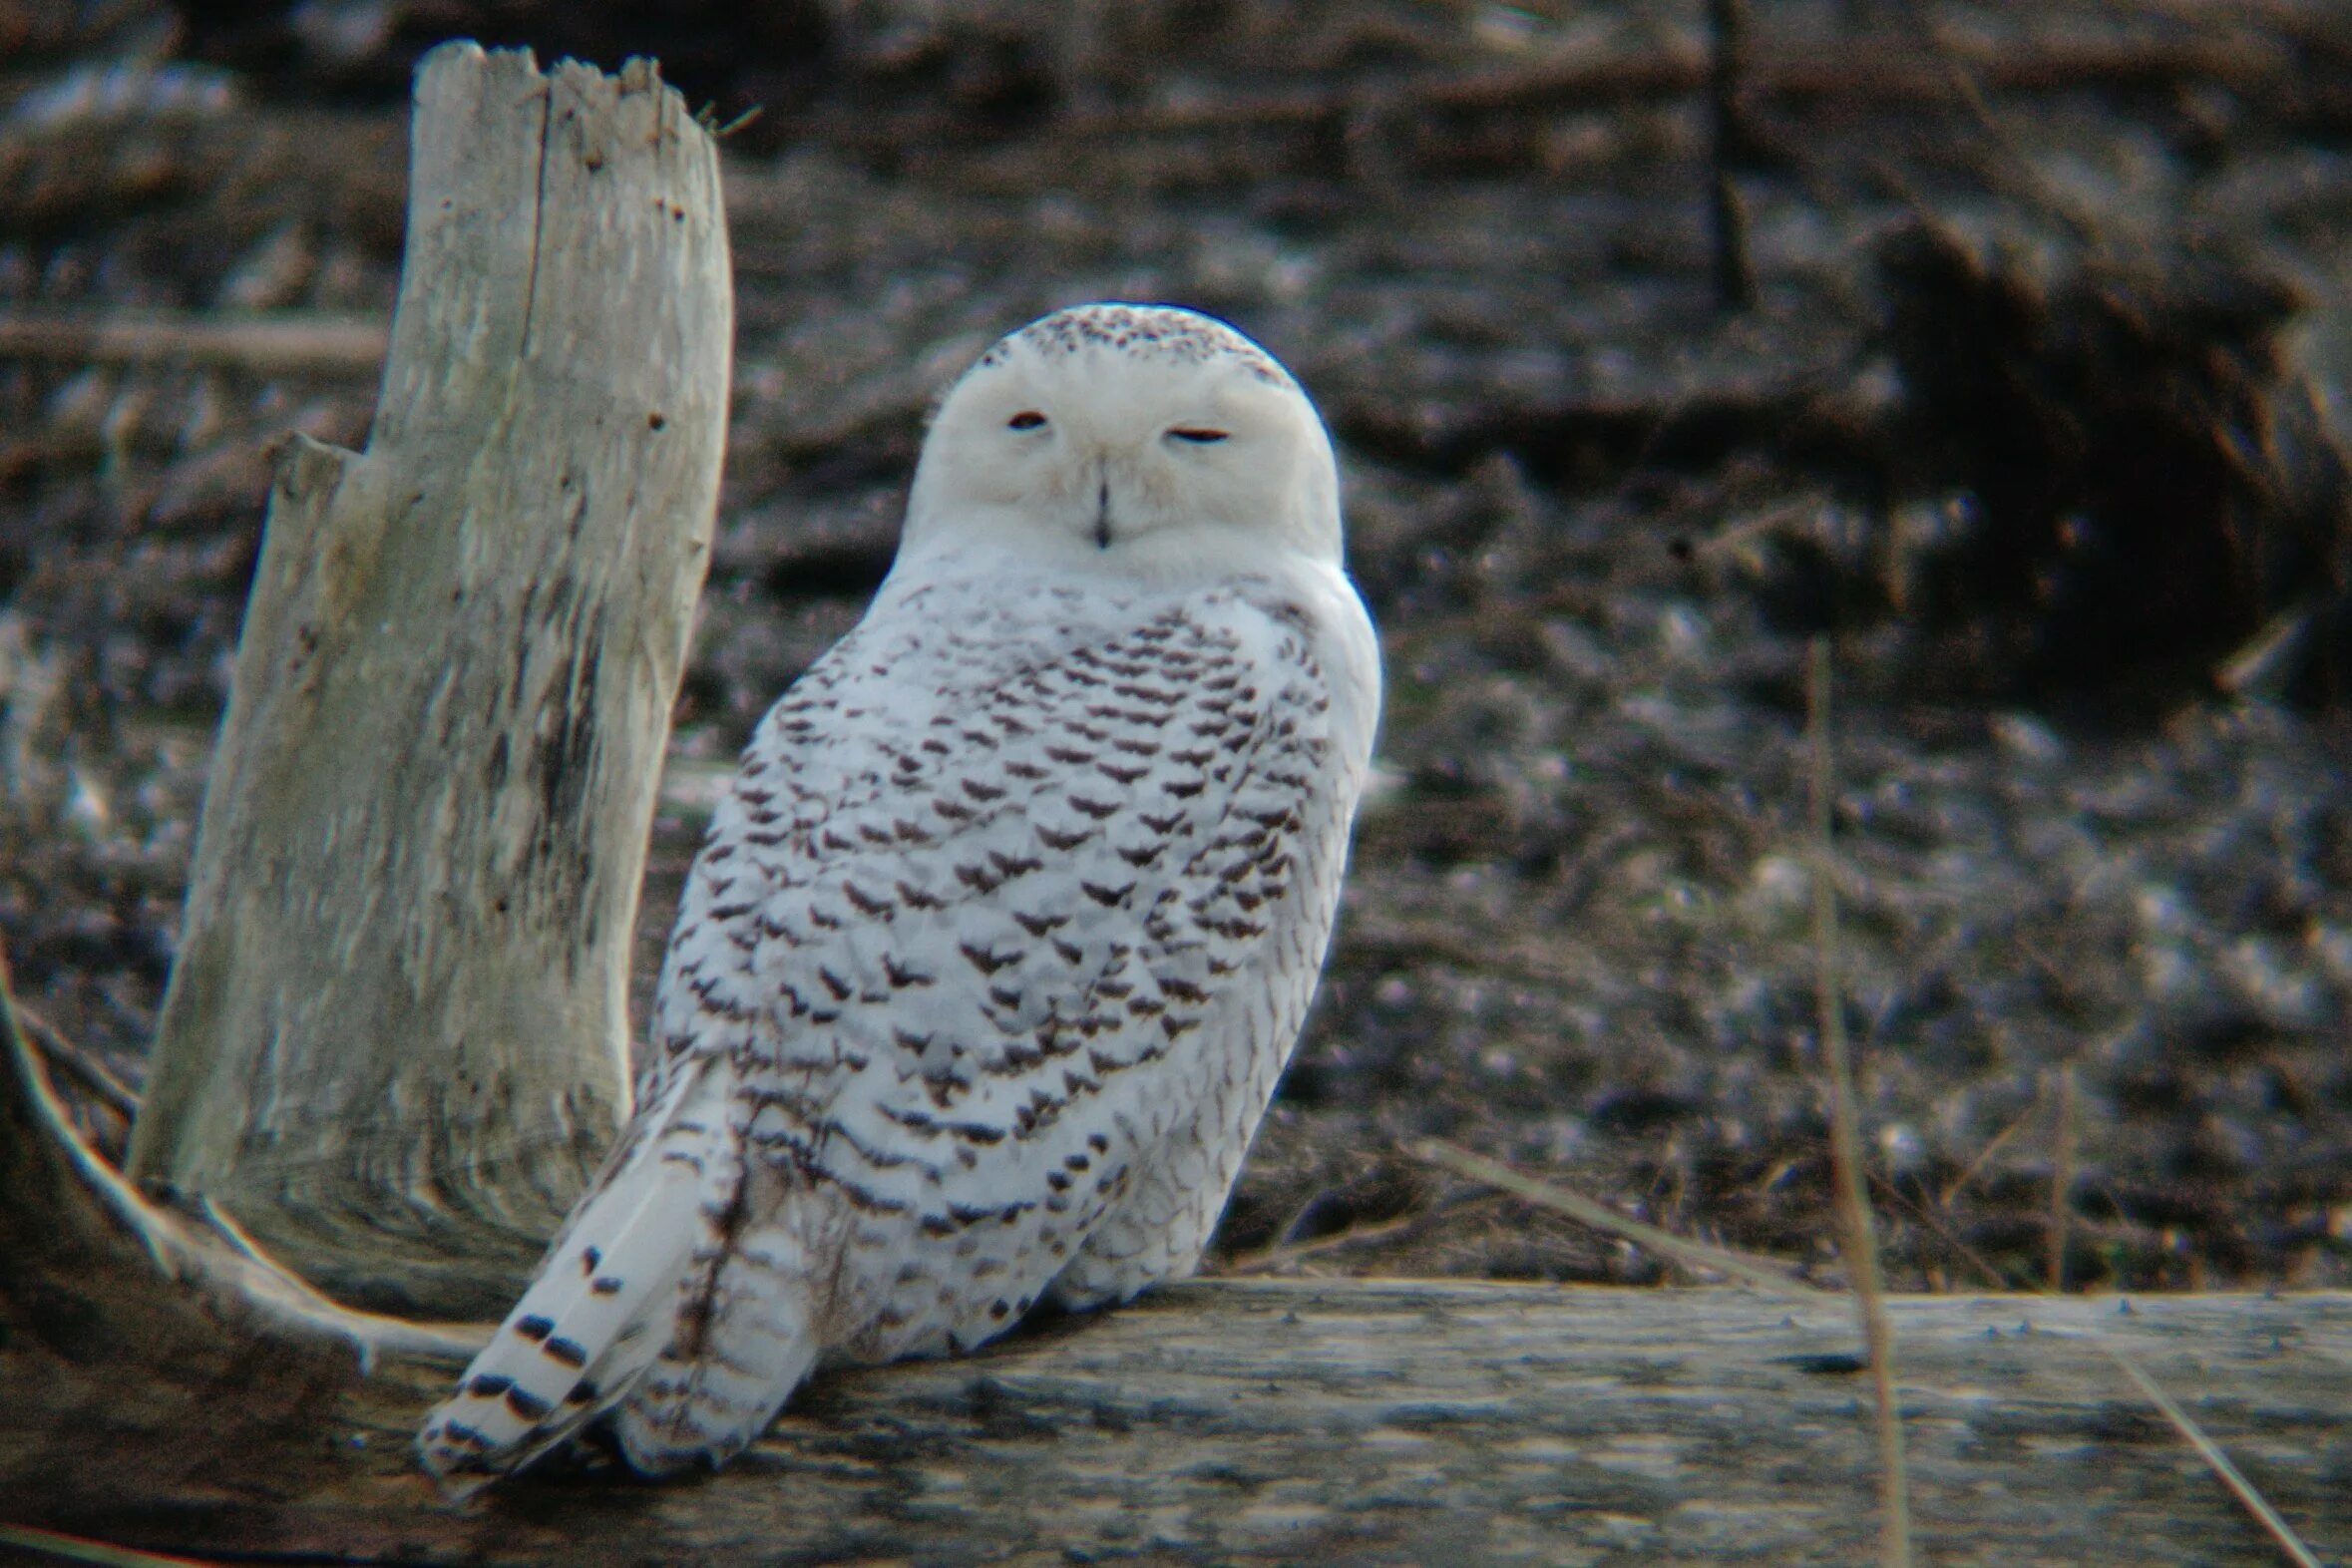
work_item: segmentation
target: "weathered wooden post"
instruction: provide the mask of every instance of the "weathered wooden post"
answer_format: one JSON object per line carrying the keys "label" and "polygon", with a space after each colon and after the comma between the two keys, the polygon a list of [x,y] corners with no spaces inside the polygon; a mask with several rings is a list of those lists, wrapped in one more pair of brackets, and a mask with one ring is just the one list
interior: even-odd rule
{"label": "weathered wooden post", "polygon": [[712,525],[727,411],[733,310],[714,145],[647,61],[612,76],[455,43],[432,52],[419,70],[404,280],[375,425],[360,455],[296,439],[279,472],[200,828],[184,928],[130,1164],[137,1180],[217,1205],[298,1273],[350,1302],[447,1317],[500,1309],[607,1144],[628,1104],[625,977],[650,813]]}

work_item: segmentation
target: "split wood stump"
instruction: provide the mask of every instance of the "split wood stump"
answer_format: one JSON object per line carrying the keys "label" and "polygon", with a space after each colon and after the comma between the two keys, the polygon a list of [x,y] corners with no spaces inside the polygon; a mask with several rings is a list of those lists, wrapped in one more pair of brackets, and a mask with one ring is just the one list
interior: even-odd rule
{"label": "split wood stump", "polygon": [[216,1204],[296,1271],[345,1300],[443,1315],[501,1311],[602,1155],[628,1108],[626,971],[661,758],[707,555],[724,439],[732,333],[730,285],[714,146],[645,61],[611,78],[570,62],[543,76],[527,54],[442,47],[419,68],[404,280],[373,433],[362,455],[295,438],[280,467],[199,832],[184,926],[129,1164],[138,1181]]}
{"label": "split wood stump", "polygon": [[[1728,1291],[1633,1292],[1440,1282],[1209,1282],[1161,1289],[1127,1310],[1036,1325],[968,1359],[821,1374],[769,1435],[720,1476],[643,1485],[590,1458],[449,1505],[413,1464],[412,1432],[482,1331],[364,1316],[317,1295],[429,1316],[500,1310],[625,1110],[623,976],[653,793],[715,503],[732,325],[714,150],[645,64],[613,77],[451,45],[421,69],[407,268],[376,427],[364,455],[296,442],[273,497],[130,1182],[79,1142],[0,994],[0,1554],[45,1552],[72,1535],[201,1559],[605,1564],[682,1561],[1609,1563],[1863,1560],[1875,1538],[1869,1405],[1842,1308]],[[2179,1564],[2269,1560],[2265,1540],[2105,1354],[2126,1350],[2171,1390],[2322,1549],[2352,1541],[2352,1297],[2113,1299],[1930,1298],[1893,1304],[1922,1557],[1940,1563]],[[290,1270],[235,1248],[248,1232]]]}

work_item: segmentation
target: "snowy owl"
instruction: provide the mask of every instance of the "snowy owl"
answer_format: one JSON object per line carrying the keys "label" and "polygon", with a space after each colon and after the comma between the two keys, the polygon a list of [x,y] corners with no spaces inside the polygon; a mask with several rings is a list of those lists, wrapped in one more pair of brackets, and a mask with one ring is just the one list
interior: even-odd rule
{"label": "snowy owl", "polygon": [[1002,1333],[1042,1300],[1080,1309],[1120,1301],[1195,1266],[1301,1027],[1332,931],[1351,823],[1367,775],[1380,689],[1373,627],[1344,571],[1336,467],[1323,423],[1287,370],[1224,323],[1177,307],[1096,304],[1047,315],[991,347],[947,393],[922,447],[897,560],[863,620],[794,684],[760,724],[694,866],[656,991],[653,1052],[633,1120],[504,1325],[421,1431],[423,1461],[445,1477],[494,1474],[528,1462],[602,1413],[637,1470],[722,1463],[759,1434],[814,1366],[959,1352]]}

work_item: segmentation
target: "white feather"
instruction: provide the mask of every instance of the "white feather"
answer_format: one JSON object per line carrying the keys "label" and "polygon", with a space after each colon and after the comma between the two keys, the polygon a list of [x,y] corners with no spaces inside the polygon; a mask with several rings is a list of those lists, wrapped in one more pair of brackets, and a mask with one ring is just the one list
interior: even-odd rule
{"label": "white feather", "polygon": [[700,1109],[723,1113],[724,1071],[684,1075],[638,1119],[649,1132],[623,1146],[628,1153],[599,1174],[515,1308],[460,1379],[458,1390],[431,1413],[418,1439],[422,1462],[438,1476],[494,1475],[529,1463],[629,1394],[665,1344],[678,1283],[692,1261],[701,1207],[714,1174],[709,1154],[723,1145],[716,1135],[679,1128]]}

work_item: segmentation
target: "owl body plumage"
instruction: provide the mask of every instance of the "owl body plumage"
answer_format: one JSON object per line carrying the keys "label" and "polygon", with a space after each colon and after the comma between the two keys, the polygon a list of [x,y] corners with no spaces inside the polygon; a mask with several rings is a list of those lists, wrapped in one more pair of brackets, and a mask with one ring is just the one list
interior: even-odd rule
{"label": "owl body plumage", "polygon": [[436,1471],[495,1472],[527,1460],[607,1409],[624,1454],[644,1471],[725,1459],[759,1433],[813,1365],[962,1351],[1007,1329],[1040,1300],[1091,1308],[1190,1270],[1205,1245],[1304,1018],[1336,914],[1349,826],[1366,777],[1379,692],[1375,640],[1338,560],[1335,499],[1329,551],[1246,532],[1201,553],[1139,501],[1129,542],[1104,458],[1093,521],[1053,531],[927,527],[923,476],[899,561],[864,620],[790,689],[760,724],[694,867],[656,994],[653,1050],[636,1117],[523,1300],[420,1439]]}

